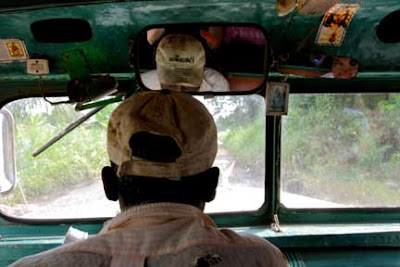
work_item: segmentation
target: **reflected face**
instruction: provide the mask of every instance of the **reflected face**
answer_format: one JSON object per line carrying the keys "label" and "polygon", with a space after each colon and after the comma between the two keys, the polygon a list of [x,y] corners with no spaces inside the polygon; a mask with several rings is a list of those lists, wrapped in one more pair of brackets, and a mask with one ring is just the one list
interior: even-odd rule
{"label": "reflected face", "polygon": [[332,71],[333,75],[335,78],[346,79],[353,78],[357,75],[359,67],[359,62],[355,59],[344,57],[335,57],[332,64]]}

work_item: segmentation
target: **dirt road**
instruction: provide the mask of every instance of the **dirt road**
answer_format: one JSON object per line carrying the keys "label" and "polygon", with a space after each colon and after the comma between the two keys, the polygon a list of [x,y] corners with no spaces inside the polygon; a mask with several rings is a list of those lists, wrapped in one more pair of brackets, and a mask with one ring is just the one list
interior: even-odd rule
{"label": "dirt road", "polygon": [[[107,200],[104,193],[102,183],[100,178],[88,182],[47,196],[42,196],[35,200],[28,200],[28,203],[24,205],[19,204],[13,207],[8,207],[6,212],[16,217],[45,219],[50,218],[78,218],[111,217],[115,216],[119,211],[119,207],[118,203]],[[256,210],[262,205],[264,197],[264,190],[262,184],[263,177],[254,177],[254,174],[247,168],[236,163],[235,159],[225,151],[221,150],[215,164],[220,168],[220,176],[217,191],[216,199],[206,206],[206,212],[218,212],[241,211]],[[258,184],[262,186],[254,186]],[[260,175],[258,171],[257,176]]]}

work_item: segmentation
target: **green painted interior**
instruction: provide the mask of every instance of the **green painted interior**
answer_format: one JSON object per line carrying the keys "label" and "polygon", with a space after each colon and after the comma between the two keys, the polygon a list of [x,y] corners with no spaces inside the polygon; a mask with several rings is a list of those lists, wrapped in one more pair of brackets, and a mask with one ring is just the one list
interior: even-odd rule
{"label": "green painted interior", "polygon": [[[46,95],[66,95],[66,84],[71,77],[86,77],[90,74],[109,73],[117,79],[122,91],[136,90],[135,76],[129,62],[129,43],[143,27],[153,24],[198,22],[255,23],[267,30],[270,49],[275,57],[288,53],[291,58],[299,58],[314,52],[322,52],[332,55],[346,56],[358,59],[360,63],[360,72],[357,78],[349,80],[323,79],[280,74],[272,69],[269,75],[270,80],[286,79],[291,85],[291,93],[365,91],[372,92],[383,91],[400,92],[400,44],[385,44],[379,41],[375,34],[376,25],[389,13],[400,9],[400,2],[396,0],[366,0],[361,2],[361,6],[350,25],[341,47],[316,46],[314,41],[323,15],[304,16],[294,12],[282,17],[276,15],[275,2],[271,0],[256,0],[245,2],[239,0],[209,1],[66,1],[62,0],[50,1],[43,0],[29,1],[0,1],[0,39],[15,38],[25,41],[30,57],[48,58],[50,63],[50,74],[42,77]],[[237,226],[236,230],[250,232],[267,238],[285,251],[292,266],[363,266],[376,263],[380,265],[394,266],[399,263],[400,231],[396,224],[400,219],[400,211],[395,209],[365,210],[288,210],[278,206],[277,183],[278,154],[272,153],[266,157],[266,204],[258,213],[240,214],[222,214],[213,216],[219,226]],[[39,252],[60,245],[64,235],[70,225],[93,234],[97,234],[105,219],[92,221],[37,222],[20,222],[0,216],[0,266],[5,266],[23,256]],[[38,20],[52,18],[78,18],[87,20],[92,27],[93,38],[87,42],[62,44],[40,43],[35,41],[30,31],[30,24]],[[0,105],[19,98],[42,95],[38,88],[38,77],[25,74],[25,63],[0,63]],[[267,118],[267,151],[274,151],[278,143],[279,118]],[[274,233],[269,227],[275,212],[279,212],[283,233]],[[304,68],[301,63],[296,68]],[[360,224],[368,222],[376,224]]]}
{"label": "green painted interior", "polygon": [[[76,72],[83,73],[90,70],[90,73],[132,73],[133,69],[129,64],[129,43],[143,27],[153,24],[199,22],[240,22],[255,23],[265,28],[268,33],[269,43],[274,54],[289,53],[291,59],[313,52],[325,52],[330,55],[337,55],[353,57],[360,61],[360,72],[400,71],[400,61],[399,44],[385,44],[379,41],[375,33],[376,26],[385,15],[400,8],[398,0],[376,1],[364,1],[349,26],[342,46],[338,47],[317,46],[314,41],[323,15],[304,16],[293,12],[287,16],[277,17],[273,0],[259,0],[251,2],[231,1],[192,1],[182,3],[178,1],[138,1],[118,3],[84,4],[73,6],[53,3],[54,8],[46,8],[42,5],[15,8],[13,12],[8,8],[0,9],[0,38],[17,38],[25,41],[30,56],[47,58],[50,62],[51,74],[64,74],[73,72],[71,76],[76,77]],[[52,43],[40,43],[34,40],[29,25],[38,20],[56,18],[66,18],[78,18],[87,20],[92,27],[93,37],[90,41],[79,43],[56,44]],[[25,75],[25,65],[21,63],[0,64],[0,73],[7,76],[20,75]],[[42,2],[43,1],[29,1],[29,3]]]}

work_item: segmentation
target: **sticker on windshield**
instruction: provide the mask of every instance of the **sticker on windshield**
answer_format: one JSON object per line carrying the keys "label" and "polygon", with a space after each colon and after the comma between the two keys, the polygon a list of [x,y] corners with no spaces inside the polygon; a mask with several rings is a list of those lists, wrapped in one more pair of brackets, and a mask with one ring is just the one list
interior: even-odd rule
{"label": "sticker on windshield", "polygon": [[347,4],[341,3],[335,5],[329,10],[326,13],[321,23],[317,36],[316,40],[316,44],[320,45],[324,45],[341,46],[345,36],[347,28],[350,23],[356,12],[360,6],[359,4]]}
{"label": "sticker on windshield", "polygon": [[0,39],[0,62],[24,61],[28,59],[28,55],[24,42],[20,40],[16,39]]}

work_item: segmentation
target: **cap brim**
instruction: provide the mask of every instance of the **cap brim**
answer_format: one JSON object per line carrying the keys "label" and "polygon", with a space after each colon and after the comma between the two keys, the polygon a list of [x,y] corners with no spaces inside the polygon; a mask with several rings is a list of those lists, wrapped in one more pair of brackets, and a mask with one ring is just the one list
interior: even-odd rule
{"label": "cap brim", "polygon": [[[179,86],[183,86],[196,88],[200,88],[202,82],[203,74],[203,67],[197,68],[176,68],[168,66],[163,66],[162,64],[158,64],[157,69],[159,80],[161,85]],[[164,89],[169,89],[167,88],[161,88]]]}

